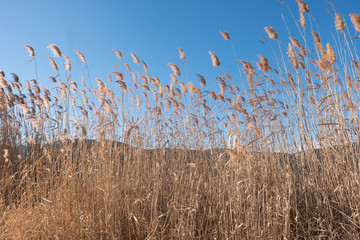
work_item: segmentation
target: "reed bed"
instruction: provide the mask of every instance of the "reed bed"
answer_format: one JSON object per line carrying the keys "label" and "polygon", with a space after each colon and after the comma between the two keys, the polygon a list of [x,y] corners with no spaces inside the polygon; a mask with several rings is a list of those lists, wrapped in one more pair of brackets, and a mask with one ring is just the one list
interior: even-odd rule
{"label": "reed bed", "polygon": [[[360,15],[353,13],[345,18],[333,8],[333,41],[329,43],[321,42],[320,33],[313,31],[315,22],[308,14],[310,8],[306,2],[297,0],[299,15],[293,14],[298,29],[287,39],[277,34],[276,27],[265,26],[264,33],[269,35],[266,44],[277,53],[269,59],[260,54],[258,62],[252,63],[237,58],[234,50],[234,65],[239,68],[238,76],[224,72],[217,54],[209,50],[209,68],[216,67],[219,75],[207,79],[200,73],[194,77],[188,77],[185,51],[179,48],[179,61],[169,63],[170,78],[163,80],[149,74],[147,64],[134,53],[126,59],[119,50],[113,49],[117,62],[113,72],[107,75],[106,80],[89,78],[86,58],[80,51],[74,50],[80,59],[69,59],[55,43],[47,46],[52,52],[48,58],[55,74],[47,79],[22,80],[14,73],[0,72],[0,136],[0,239],[356,239],[360,238],[359,97],[359,81],[360,63],[356,48],[360,26]],[[71,61],[81,61],[84,66],[84,77],[80,80],[71,78]],[[220,30],[219,37],[224,37],[224,44],[230,44],[230,52],[234,47],[230,33]],[[25,46],[37,72],[36,52],[29,44]],[[49,90],[43,86],[44,81],[52,86]]]}

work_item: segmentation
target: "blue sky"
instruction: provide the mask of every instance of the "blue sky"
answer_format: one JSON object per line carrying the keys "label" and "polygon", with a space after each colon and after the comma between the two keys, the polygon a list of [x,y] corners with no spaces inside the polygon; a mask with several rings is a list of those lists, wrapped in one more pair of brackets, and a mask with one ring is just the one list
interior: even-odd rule
{"label": "blue sky", "polygon": [[[37,55],[40,82],[46,86],[47,77],[56,73],[51,69],[48,56],[53,56],[47,46],[53,43],[71,58],[76,82],[80,82],[79,74],[82,65],[72,50],[76,49],[82,52],[87,59],[92,78],[106,79],[105,75],[112,71],[118,62],[112,50],[114,47],[122,52],[126,61],[131,62],[130,52],[134,53],[148,64],[150,75],[158,76],[162,82],[168,82],[171,71],[167,63],[174,62],[180,65],[177,48],[181,47],[186,53],[190,81],[197,82],[196,72],[202,74],[206,77],[209,85],[220,70],[212,66],[208,51],[212,51],[219,56],[223,71],[236,74],[236,67],[231,45],[221,37],[218,30],[225,30],[229,32],[234,44],[238,58],[251,62],[257,60],[256,54],[262,54],[270,58],[272,54],[268,44],[264,45],[258,42],[265,34],[263,27],[272,26],[277,30],[280,40],[287,44],[289,36],[281,16],[283,12],[290,30],[296,36],[296,28],[287,8],[276,0],[265,0],[243,1],[238,0],[226,1],[213,0],[153,1],[144,0],[120,1],[65,0],[59,1],[39,0],[35,1],[21,0],[3,0],[0,21],[1,34],[0,43],[0,68],[7,73],[13,72],[18,74],[21,80],[28,80],[35,77],[33,63],[26,63],[30,58],[23,44],[29,44],[34,48]],[[310,12],[317,20],[321,35],[330,39],[329,31],[335,32],[333,21],[326,9],[332,7],[324,0],[308,0]],[[346,18],[349,26],[348,13],[360,13],[360,0],[334,0],[340,11]],[[296,18],[298,18],[298,9],[295,0],[284,0],[291,8]],[[139,70],[132,64],[134,71]],[[183,75],[185,70],[181,68]]]}

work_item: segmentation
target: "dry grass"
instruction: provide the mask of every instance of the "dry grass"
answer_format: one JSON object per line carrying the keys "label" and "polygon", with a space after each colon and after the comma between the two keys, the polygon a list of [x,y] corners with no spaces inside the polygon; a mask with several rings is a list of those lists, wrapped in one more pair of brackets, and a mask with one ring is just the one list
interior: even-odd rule
{"label": "dry grass", "polygon": [[[359,97],[359,77],[360,67],[353,30],[349,29],[352,21],[358,31],[358,15],[352,13],[347,21],[335,13],[334,43],[322,44],[319,34],[309,29],[313,22],[304,22],[310,8],[304,1],[298,1],[302,27],[298,28],[300,36],[310,36],[313,32],[314,39],[291,37],[285,45],[280,44],[277,33],[270,27],[264,28],[271,39],[267,44],[279,43],[278,65],[261,54],[255,68],[251,63],[240,59],[246,79],[223,72],[221,66],[216,81],[219,87],[213,89],[207,88],[205,77],[198,73],[199,83],[192,83],[180,73],[181,63],[168,63],[173,73],[170,80],[162,81],[148,73],[146,64],[142,60],[143,72],[131,72],[131,63],[124,60],[120,51],[113,50],[120,61],[108,78],[108,83],[96,78],[96,87],[91,86],[92,79],[83,78],[81,87],[71,79],[71,61],[54,43],[48,46],[56,58],[49,57],[57,76],[50,76],[52,89],[46,89],[37,78],[24,82],[14,73],[12,81],[2,71],[0,75],[0,136],[0,239],[356,239],[360,238]],[[25,45],[34,61],[36,70],[36,56],[33,47]],[[219,58],[210,51],[213,66],[220,66]],[[75,51],[87,69],[85,57],[81,52]],[[185,52],[179,48],[180,61],[185,61]],[[225,40],[231,40],[228,32],[220,31]],[[139,58],[131,53],[134,64],[140,64]],[[237,86],[238,79],[245,79],[241,88]],[[124,66],[127,72],[122,72],[120,66]]]}

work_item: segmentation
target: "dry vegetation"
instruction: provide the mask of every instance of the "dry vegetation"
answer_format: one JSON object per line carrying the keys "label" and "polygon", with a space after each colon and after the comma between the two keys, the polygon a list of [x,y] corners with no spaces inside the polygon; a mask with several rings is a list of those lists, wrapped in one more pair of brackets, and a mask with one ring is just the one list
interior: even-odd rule
{"label": "dry vegetation", "polygon": [[[220,72],[211,81],[216,81],[216,89],[207,88],[205,76],[198,74],[199,82],[190,82],[185,73],[185,67],[178,67],[187,60],[184,51],[179,49],[180,58],[179,63],[168,63],[173,73],[167,85],[154,76],[149,75],[146,63],[132,53],[132,62],[126,63],[120,51],[113,50],[120,62],[105,82],[97,78],[92,87],[90,77],[83,78],[80,86],[71,76],[71,62],[54,43],[48,46],[53,52],[50,62],[55,73],[47,82],[53,81],[51,89],[43,87],[40,79],[22,80],[14,73],[0,74],[1,121],[0,170],[0,239],[337,239],[359,239],[360,235],[359,106],[359,80],[360,64],[355,44],[360,40],[353,34],[360,31],[360,15],[353,14],[346,20],[333,9],[335,23],[332,44],[324,43],[313,29],[314,22],[308,15],[309,7],[304,1],[297,1],[299,5],[298,39],[290,37],[281,43],[274,27],[264,28],[269,38],[265,44],[278,50],[272,65],[265,56],[261,55],[255,65],[235,58],[239,73],[236,77],[222,71],[221,62],[214,52],[209,51],[212,63]],[[25,45],[27,49],[36,69],[36,53],[31,46]],[[225,44],[233,42],[228,32],[221,31]],[[75,51],[83,63],[86,76],[87,62],[81,52]],[[143,71],[130,71],[133,66]]]}

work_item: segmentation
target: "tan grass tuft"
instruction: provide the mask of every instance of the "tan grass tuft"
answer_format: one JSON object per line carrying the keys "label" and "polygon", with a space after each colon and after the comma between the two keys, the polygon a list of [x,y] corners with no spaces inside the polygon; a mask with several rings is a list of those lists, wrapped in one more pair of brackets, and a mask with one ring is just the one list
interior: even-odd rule
{"label": "tan grass tuft", "polygon": [[69,57],[64,54],[65,55],[63,55],[66,61],[65,62],[65,71],[71,71],[71,62],[69,58]]}
{"label": "tan grass tuft", "polygon": [[114,54],[115,53],[117,58],[121,60],[123,59],[122,55],[120,51],[116,49],[112,49],[113,52],[114,50]]}
{"label": "tan grass tuft", "polygon": [[178,66],[174,63],[168,63],[168,64],[172,70],[174,74],[174,75],[179,76],[180,76],[180,71]]}
{"label": "tan grass tuft", "polygon": [[329,59],[325,57],[321,57],[318,62],[318,65],[321,69],[326,70],[332,70],[332,63]]}
{"label": "tan grass tuft", "polygon": [[184,94],[188,93],[187,88],[187,87],[183,82],[179,82],[179,83],[181,87],[181,92]]}
{"label": "tan grass tuft", "polygon": [[148,68],[146,63],[142,60],[142,64],[145,71],[146,72],[148,72]]}
{"label": "tan grass tuft", "polygon": [[303,12],[309,12],[309,8],[306,2],[305,1],[297,0],[296,0],[299,6],[300,11]]}
{"label": "tan grass tuft", "polygon": [[266,72],[270,71],[271,69],[270,65],[269,67],[268,59],[262,55],[260,53],[258,56],[260,60],[261,61],[257,63],[257,65],[259,69],[260,70]]}
{"label": "tan grass tuft", "polygon": [[211,57],[213,66],[218,67],[216,66],[220,66],[220,62],[217,56],[211,51],[209,51],[209,53]]}
{"label": "tan grass tuft", "polygon": [[170,74],[171,80],[176,83],[177,81],[178,83],[178,81],[175,75],[174,74]]}
{"label": "tan grass tuft", "polygon": [[196,75],[199,77],[200,81],[200,85],[202,86],[206,86],[206,81],[203,75],[199,74]]}
{"label": "tan grass tuft", "polygon": [[302,28],[305,28],[305,19],[303,11],[300,11],[300,18],[299,22],[301,23]]}
{"label": "tan grass tuft", "polygon": [[131,72],[131,70],[129,65],[125,63],[124,64],[124,65],[126,69],[130,74]]}
{"label": "tan grass tuft", "polygon": [[80,51],[76,50],[74,50],[75,52],[79,57],[82,62],[86,63],[86,60],[84,56]]}
{"label": "tan grass tuft", "polygon": [[294,69],[298,69],[298,63],[295,52],[291,43],[289,43],[288,46],[288,51],[287,53],[290,59],[291,64]]}
{"label": "tan grass tuft", "polygon": [[329,43],[328,42],[326,46],[327,48],[326,52],[326,56],[330,61],[330,62],[334,63],[336,61],[336,57],[334,51]]}
{"label": "tan grass tuft", "polygon": [[133,53],[130,53],[131,57],[132,56],[134,63],[138,64],[139,66],[139,60],[137,56]]}
{"label": "tan grass tuft", "polygon": [[289,37],[289,39],[290,39],[292,44],[297,47],[299,48],[301,46],[298,40],[292,37]]}
{"label": "tan grass tuft", "polygon": [[245,73],[245,74],[250,75],[257,75],[255,70],[253,66],[250,63],[243,60],[239,60],[239,63],[240,61],[243,65],[243,69]]}
{"label": "tan grass tuft", "polygon": [[224,72],[225,77],[231,82],[232,82],[232,78],[229,74],[225,73]]}
{"label": "tan grass tuft", "polygon": [[316,32],[312,32],[313,37],[315,44],[316,48],[319,48],[321,44],[321,39],[318,33]]}
{"label": "tan grass tuft", "polygon": [[230,40],[230,36],[228,32],[224,31],[219,31],[221,35],[222,35],[225,40]]}
{"label": "tan grass tuft", "polygon": [[351,61],[353,64],[356,70],[356,71],[360,73],[360,61],[358,62],[354,60],[351,60]]}
{"label": "tan grass tuft", "polygon": [[13,76],[15,82],[19,82],[19,78],[17,74],[13,73],[9,73]]}
{"label": "tan grass tuft", "polygon": [[196,88],[194,84],[190,82],[186,84],[188,88],[190,93],[193,94],[196,90]]}
{"label": "tan grass tuft", "polygon": [[28,50],[29,54],[29,56],[34,57],[35,55],[34,49],[29,45],[24,45],[27,50]]}
{"label": "tan grass tuft", "polygon": [[336,29],[342,32],[343,33],[344,33],[345,25],[345,23],[341,17],[338,13],[335,13],[335,25]]}
{"label": "tan grass tuft", "polygon": [[62,55],[60,50],[55,44],[51,44],[46,47],[49,48],[52,52],[55,57],[61,57],[61,55]]}
{"label": "tan grass tuft", "polygon": [[123,74],[121,72],[117,71],[116,71],[111,72],[115,75],[116,75],[117,82],[118,81],[123,81]]}
{"label": "tan grass tuft", "polygon": [[278,37],[278,35],[275,30],[271,27],[266,27],[264,28],[269,37],[269,38],[273,39],[277,39]]}
{"label": "tan grass tuft", "polygon": [[82,77],[81,81],[82,83],[82,85],[85,89],[86,86],[84,77]]}
{"label": "tan grass tuft", "polygon": [[179,58],[182,59],[186,59],[185,53],[181,48],[177,48],[179,52]]}
{"label": "tan grass tuft", "polygon": [[354,14],[349,14],[350,17],[353,25],[356,31],[360,32],[360,15],[356,14],[352,13]]}
{"label": "tan grass tuft", "polygon": [[52,68],[56,71],[58,71],[58,68],[56,63],[53,58],[49,57],[51,64]]}
{"label": "tan grass tuft", "polygon": [[300,19],[299,21],[304,29],[305,27],[305,21],[304,12],[309,12],[309,8],[307,4],[306,3],[306,2],[300,0],[296,0],[299,6]]}
{"label": "tan grass tuft", "polygon": [[51,82],[56,83],[57,82],[55,77],[49,76],[51,77],[47,77],[49,78]]}

